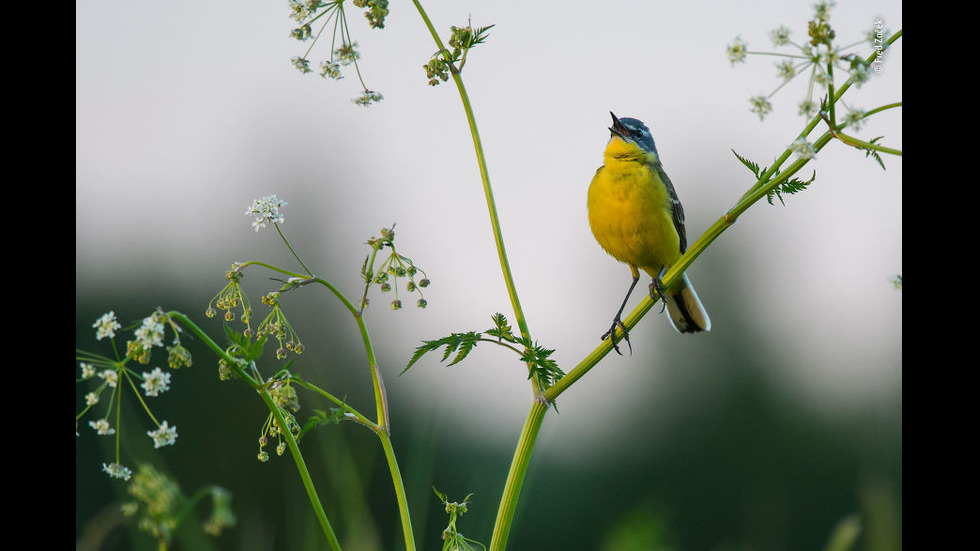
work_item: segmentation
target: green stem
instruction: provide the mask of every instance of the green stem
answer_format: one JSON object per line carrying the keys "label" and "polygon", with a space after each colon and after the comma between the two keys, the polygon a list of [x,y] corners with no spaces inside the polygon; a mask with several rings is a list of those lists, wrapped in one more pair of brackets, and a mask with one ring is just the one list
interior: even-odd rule
{"label": "green stem", "polygon": [[282,412],[269,393],[267,389],[263,388],[258,391],[261,398],[274,417],[279,428],[279,433],[285,440],[289,448],[300,475],[302,482],[314,509],[315,514],[333,550],[340,551],[341,546],[321,504],[305,461],[292,433],[288,428]]}
{"label": "green stem", "polygon": [[414,537],[405,488],[388,431],[379,430],[377,433],[381,441],[384,452],[387,460],[395,491],[403,530],[403,534],[407,551],[415,551],[415,546]]}
{"label": "green stem", "polygon": [[536,399],[533,403],[521,433],[508,475],[496,518],[489,551],[503,551],[506,547],[517,504],[529,463],[531,454],[545,414],[550,406],[547,401]]}
{"label": "green stem", "polygon": [[[490,217],[499,260],[510,299],[518,325],[522,335],[526,340],[531,341],[528,326],[518,296],[506,252],[498,215],[495,203],[479,132],[465,86],[457,69],[453,67],[451,73],[460,96],[472,136]],[[446,51],[445,46],[418,0],[412,0],[416,7],[438,48],[440,52]]]}
{"label": "green stem", "polygon": [[189,318],[180,312],[171,311],[166,314],[172,318],[177,320],[196,335],[221,358],[233,366],[236,371],[252,388],[256,390],[274,417],[289,448],[296,464],[303,484],[306,490],[315,514],[325,535],[330,543],[332,549],[339,551],[341,547],[322,506],[300,450],[291,431],[286,429],[287,425],[279,408],[275,403],[268,391],[261,382],[251,377],[239,364],[237,360],[229,355]]}

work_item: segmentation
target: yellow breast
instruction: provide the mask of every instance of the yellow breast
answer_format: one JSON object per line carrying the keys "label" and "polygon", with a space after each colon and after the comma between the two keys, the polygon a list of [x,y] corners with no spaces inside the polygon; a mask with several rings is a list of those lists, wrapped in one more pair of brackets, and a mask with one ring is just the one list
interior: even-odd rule
{"label": "yellow breast", "polygon": [[653,277],[658,277],[662,268],[671,265],[680,255],[678,234],[674,226],[669,195],[655,167],[656,156],[620,139],[613,138],[606,149],[605,165],[596,172],[588,192],[588,216],[593,235],[604,250],[618,260],[641,268]]}

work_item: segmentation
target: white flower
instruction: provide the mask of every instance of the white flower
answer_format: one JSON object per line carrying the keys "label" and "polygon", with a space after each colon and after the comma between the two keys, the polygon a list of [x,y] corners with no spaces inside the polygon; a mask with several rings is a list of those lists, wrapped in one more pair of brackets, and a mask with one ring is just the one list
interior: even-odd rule
{"label": "white flower", "polygon": [[761,121],[762,119],[772,111],[772,105],[766,96],[762,95],[752,97],[749,101],[752,105],[750,111],[759,115]]}
{"label": "white flower", "polygon": [[118,380],[118,372],[114,370],[110,369],[105,369],[97,375],[104,380],[110,387],[115,388],[117,384]]}
{"label": "white flower", "polygon": [[147,435],[153,439],[155,448],[158,448],[174,444],[177,437],[176,427],[169,427],[166,420],[161,423],[161,424],[156,431],[148,431]]}
{"label": "white flower", "polygon": [[785,45],[789,43],[789,35],[791,34],[791,30],[787,27],[785,25],[781,25],[780,27],[770,32],[770,38],[775,46],[780,46]]}
{"label": "white flower", "polygon": [[99,401],[99,396],[96,392],[91,392],[86,395],[86,402],[88,406],[96,405]]}
{"label": "white flower", "polygon": [[97,372],[94,366],[90,363],[80,362],[80,367],[82,371],[81,379],[88,379],[96,375]]}
{"label": "white flower", "polygon": [[115,335],[115,331],[121,328],[121,325],[117,322],[116,317],[113,311],[110,311],[99,318],[92,326],[92,327],[97,329],[96,340],[101,340],[106,337],[113,338]]}
{"label": "white flower", "polygon": [[163,371],[158,367],[150,372],[144,372],[143,377],[144,381],[141,385],[146,395],[153,397],[157,396],[161,393],[170,389],[170,382],[171,374]]}
{"label": "white flower", "polygon": [[156,315],[151,315],[143,320],[142,326],[136,330],[135,335],[137,340],[144,350],[148,351],[154,346],[163,346],[164,324],[156,319]]}
{"label": "white flower", "polygon": [[118,463],[107,464],[103,462],[103,471],[107,473],[110,477],[121,478],[128,481],[132,474],[130,469]]}
{"label": "white flower", "polygon": [[96,430],[99,435],[111,435],[115,433],[115,430],[110,426],[108,421],[105,417],[96,421],[90,421],[89,423],[92,428]]}
{"label": "white flower", "polygon": [[257,216],[252,224],[253,228],[257,231],[268,223],[281,224],[284,222],[284,217],[278,210],[287,204],[289,204],[273,195],[254,200],[247,208],[244,214]]}
{"label": "white flower", "polygon": [[801,137],[792,143],[788,148],[804,159],[814,159],[816,152],[814,146]]}
{"label": "white flower", "polygon": [[733,65],[744,62],[747,55],[747,43],[739,36],[737,36],[731,45],[727,47],[727,55],[730,62]]}

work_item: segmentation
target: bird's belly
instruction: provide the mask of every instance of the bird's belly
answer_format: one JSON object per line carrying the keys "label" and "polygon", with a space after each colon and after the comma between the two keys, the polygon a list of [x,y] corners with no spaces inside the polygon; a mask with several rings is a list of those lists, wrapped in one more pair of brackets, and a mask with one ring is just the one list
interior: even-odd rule
{"label": "bird's belly", "polygon": [[665,187],[660,183],[659,178],[644,165],[629,163],[637,166],[611,171],[608,166],[596,175],[589,190],[588,207],[590,226],[597,241],[606,252],[618,260],[641,268],[656,277],[662,268],[671,264],[680,256],[678,235],[674,226],[669,198]]}

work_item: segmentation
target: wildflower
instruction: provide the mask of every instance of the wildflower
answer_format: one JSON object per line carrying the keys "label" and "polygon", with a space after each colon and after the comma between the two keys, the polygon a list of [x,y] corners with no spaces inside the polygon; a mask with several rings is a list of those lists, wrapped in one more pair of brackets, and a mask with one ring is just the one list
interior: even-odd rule
{"label": "wildflower", "polygon": [[843,123],[855,130],[858,130],[863,124],[865,115],[865,111],[861,109],[854,109],[849,111],[843,118]]}
{"label": "wildflower", "polygon": [[320,77],[329,78],[335,80],[339,80],[343,78],[340,69],[340,65],[331,61],[325,61],[321,63]]}
{"label": "wildflower", "polygon": [[182,367],[188,367],[192,366],[192,358],[189,350],[178,344],[172,347],[167,347],[168,353],[168,364],[171,369],[178,369]]}
{"label": "wildflower", "polygon": [[92,326],[92,327],[97,329],[96,340],[101,340],[106,337],[113,338],[115,335],[115,331],[121,328],[121,325],[117,322],[116,317],[113,311],[110,311],[99,318]]}
{"label": "wildflower", "polygon": [[165,419],[159,426],[157,430],[147,432],[147,435],[153,439],[155,448],[158,448],[174,444],[177,437],[176,427],[170,427]]}
{"label": "wildflower", "polygon": [[253,215],[256,217],[252,225],[256,232],[268,223],[281,224],[284,222],[284,217],[279,210],[288,204],[274,195],[270,195],[253,201],[247,208],[244,215]]}
{"label": "wildflower", "polygon": [[96,392],[91,392],[86,395],[86,404],[89,406],[96,405],[99,401],[99,396]]}
{"label": "wildflower", "polygon": [[361,105],[366,107],[373,103],[379,102],[383,100],[383,95],[379,93],[369,90],[364,90],[360,96],[351,100],[356,104]]}
{"label": "wildflower", "polygon": [[816,153],[815,149],[812,144],[811,144],[801,137],[792,143],[788,148],[804,159],[813,159]]}
{"label": "wildflower", "polygon": [[809,118],[816,114],[819,107],[817,103],[811,99],[807,98],[800,102],[798,107],[800,115]]}
{"label": "wildflower", "polygon": [[291,59],[291,62],[300,72],[305,74],[311,72],[309,65],[309,61],[307,59],[299,57],[295,57]]}
{"label": "wildflower", "polygon": [[163,346],[164,324],[157,320],[157,315],[151,315],[143,320],[142,326],[136,330],[135,334],[137,341],[143,349],[148,351],[154,346]]}
{"label": "wildflower", "polygon": [[815,19],[822,22],[825,22],[829,20],[830,11],[836,4],[836,2],[832,0],[822,0],[814,5]]}
{"label": "wildflower", "polygon": [[772,105],[766,96],[762,95],[758,95],[753,97],[749,100],[752,106],[750,111],[759,115],[761,121],[762,119],[772,111]]}
{"label": "wildflower", "polygon": [[146,396],[155,397],[161,393],[170,389],[170,382],[171,374],[163,372],[158,366],[153,371],[144,373],[143,376],[144,381],[141,385],[145,392]]}
{"label": "wildflower", "polygon": [[96,375],[97,372],[94,365],[90,363],[81,362],[80,367],[82,371],[81,375],[82,379],[88,379]]}
{"label": "wildflower", "polygon": [[355,7],[368,8],[365,12],[365,17],[368,19],[370,27],[384,29],[385,17],[389,14],[388,4],[388,0],[352,0]]}
{"label": "wildflower", "polygon": [[733,66],[737,63],[744,63],[747,55],[747,43],[742,40],[740,36],[737,36],[732,43],[727,49],[728,58]]}
{"label": "wildflower", "polygon": [[311,28],[309,24],[305,24],[300,27],[292,30],[290,34],[292,38],[297,40],[304,41],[308,39],[312,36],[312,32]]}
{"label": "wildflower", "polygon": [[774,45],[775,46],[781,46],[785,45],[789,43],[789,35],[791,34],[791,30],[787,27],[783,25],[774,30],[770,32],[770,38]]}
{"label": "wildflower", "polygon": [[791,60],[784,60],[777,64],[777,71],[780,78],[787,81],[791,80],[796,74],[796,70],[794,65]]}
{"label": "wildflower", "polygon": [[97,375],[104,380],[109,387],[115,388],[117,384],[118,380],[118,372],[114,370],[110,369],[105,369]]}
{"label": "wildflower", "polygon": [[344,43],[341,47],[334,50],[333,54],[338,60],[339,64],[345,66],[354,63],[360,58],[360,54],[357,50],[358,45],[356,41],[352,43]]}
{"label": "wildflower", "polygon": [[90,421],[89,424],[92,428],[96,430],[99,435],[111,435],[115,433],[115,431],[110,425],[106,418],[102,418],[95,421]]}
{"label": "wildflower", "polygon": [[127,481],[130,479],[132,473],[130,469],[118,463],[107,464],[103,462],[103,471],[107,473],[111,477],[116,478],[120,478]]}

